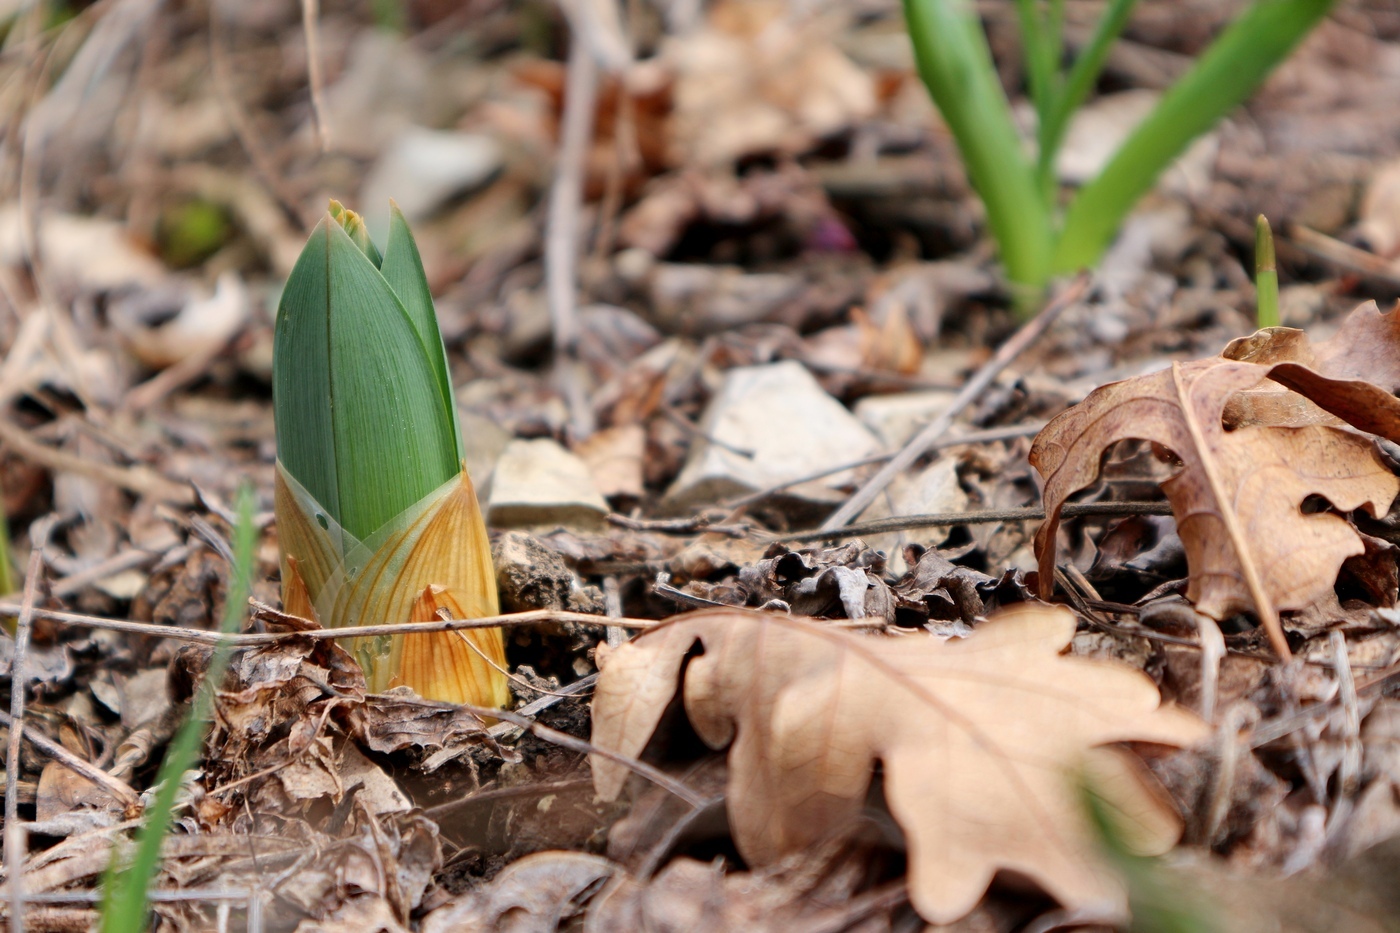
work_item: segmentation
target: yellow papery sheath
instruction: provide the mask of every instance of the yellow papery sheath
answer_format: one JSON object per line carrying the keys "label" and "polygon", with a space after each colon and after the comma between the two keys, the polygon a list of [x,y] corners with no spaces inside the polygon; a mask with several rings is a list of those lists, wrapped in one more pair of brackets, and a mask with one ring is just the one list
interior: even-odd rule
{"label": "yellow papery sheath", "polygon": [[[318,621],[329,628],[433,619],[444,608],[455,618],[477,618],[497,615],[499,610],[488,538],[474,489],[465,469],[360,543],[340,526],[278,462],[275,499],[284,586],[284,606],[301,600],[312,608]],[[350,648],[363,667],[370,689],[376,692],[404,684],[426,699],[500,707],[510,699],[505,675],[482,658],[505,668],[503,636],[498,628],[410,636],[356,637]]]}

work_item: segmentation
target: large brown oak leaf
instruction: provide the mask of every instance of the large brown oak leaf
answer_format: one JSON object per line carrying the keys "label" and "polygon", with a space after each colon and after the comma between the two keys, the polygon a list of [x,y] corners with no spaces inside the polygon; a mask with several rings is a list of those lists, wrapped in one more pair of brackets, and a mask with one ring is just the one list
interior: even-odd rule
{"label": "large brown oak leaf", "polygon": [[[971,911],[998,870],[1012,870],[1034,879],[1068,908],[1122,916],[1123,890],[1100,862],[1075,787],[1087,768],[1135,828],[1142,851],[1162,851],[1176,841],[1176,813],[1142,782],[1131,759],[1095,746],[1124,741],[1190,745],[1208,734],[1203,724],[1184,709],[1161,705],[1156,687],[1142,673],[1116,664],[1060,655],[1075,631],[1075,618],[1064,608],[1024,605],[985,621],[965,640],[941,642],[924,635],[888,638],[853,635],[789,616],[738,610],[714,610],[683,615],[607,655],[593,702],[593,744],[631,757],[641,754],[678,689],[695,732],[713,749],[729,747],[728,812],[735,845],[750,864],[760,867],[850,827],[865,806],[876,763],[883,765],[885,799],[907,838],[911,903],[930,923],[949,922]],[[593,756],[594,787],[605,800],[618,796],[628,772],[616,761]]]}
{"label": "large brown oak leaf", "polygon": [[1105,450],[1126,439],[1149,440],[1170,449],[1183,463],[1177,473],[1162,485],[1176,517],[1190,572],[1187,595],[1204,614],[1219,619],[1252,607],[1263,621],[1280,656],[1289,654],[1277,612],[1307,607],[1330,591],[1343,561],[1365,550],[1360,536],[1342,514],[1302,511],[1304,500],[1319,495],[1340,513],[1364,508],[1374,516],[1384,514],[1400,489],[1400,483],[1367,438],[1342,423],[1400,442],[1400,404],[1390,390],[1400,384],[1400,332],[1394,311],[1382,316],[1372,304],[1356,309],[1333,340],[1312,347],[1303,332],[1277,327],[1233,343],[1222,357],[1172,365],[1170,369],[1100,387],[1075,407],[1057,417],[1037,436],[1029,458],[1045,479],[1046,520],[1036,535],[1041,595],[1051,593],[1060,510],[1069,496],[1097,482]]}

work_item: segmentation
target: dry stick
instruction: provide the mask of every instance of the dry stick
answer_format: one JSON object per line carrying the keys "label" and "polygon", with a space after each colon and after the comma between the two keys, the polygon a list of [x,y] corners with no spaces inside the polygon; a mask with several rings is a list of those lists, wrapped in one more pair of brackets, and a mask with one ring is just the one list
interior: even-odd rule
{"label": "dry stick", "polygon": [[26,832],[18,819],[18,782],[20,771],[20,753],[27,686],[27,656],[38,589],[43,566],[43,554],[57,519],[52,515],[40,520],[35,526],[20,612],[17,623],[11,668],[11,692],[6,768],[4,814],[4,866],[9,879],[10,929],[13,933],[23,933],[23,906],[22,851],[26,842]]}
{"label": "dry stick", "polygon": [[672,794],[694,808],[703,807],[708,800],[653,766],[613,751],[596,746],[591,743],[543,725],[514,712],[465,704],[454,704],[454,708],[463,709],[482,718],[494,718],[503,720],[519,727],[550,743],[582,754],[597,755],[620,764]]}
{"label": "dry stick", "polygon": [[319,0],[302,0],[302,14],[307,56],[308,80],[315,127],[319,144],[322,152],[328,152],[331,145],[331,135],[323,93],[323,80],[320,58],[318,21],[319,9]]}
{"label": "dry stick", "polygon": [[[67,767],[89,781],[100,786],[127,809],[140,806],[140,796],[129,785],[93,764],[77,756],[64,747],[41,734],[32,731],[24,734],[23,738],[44,754]],[[0,724],[10,728],[13,724],[13,718],[8,714],[0,711]],[[32,896],[26,896],[25,900],[32,902]]]}
{"label": "dry stick", "polygon": [[996,353],[959,392],[947,410],[926,426],[897,454],[821,526],[823,530],[832,531],[847,525],[865,510],[888,485],[928,451],[930,445],[944,435],[958,416],[986,390],[1003,370],[1044,333],[1065,308],[1081,298],[1088,288],[1091,279],[1085,272],[1067,286],[1036,316],[1001,346]]}
{"label": "dry stick", "polygon": [[[726,502],[727,507],[736,508],[757,502],[791,487],[857,468],[887,462],[899,452],[890,452],[871,456],[811,473]],[[1026,425],[1016,425],[979,431],[957,436],[938,439],[929,444],[927,453],[952,447],[1007,440],[1038,434],[1048,423],[1042,421]]]}
{"label": "dry stick", "polygon": [[193,504],[194,496],[189,487],[166,478],[150,468],[142,465],[125,467],[90,460],[39,442],[22,429],[5,419],[0,418],[0,440],[12,447],[19,455],[51,470],[59,472],[71,472],[109,483],[139,495],[147,495],[181,504]]}
{"label": "dry stick", "polygon": [[[850,525],[830,531],[824,529],[788,534],[771,535],[770,540],[797,543],[841,538],[918,528],[1011,521],[1039,520],[1045,518],[1044,508],[1039,506],[928,514],[875,520]],[[1143,515],[1172,515],[1171,506],[1165,502],[1126,502],[1071,503],[1061,509],[1061,517],[1092,516],[1117,517]]]}
{"label": "dry stick", "polygon": [[[561,610],[534,610],[470,620],[411,622],[273,633],[224,634],[213,631],[114,619],[58,610],[34,608],[32,617],[91,628],[181,640],[193,643],[212,645],[227,643],[239,648],[266,646],[297,639],[322,640],[384,635],[407,635],[555,622],[569,622],[640,629],[647,629],[663,624],[657,621],[629,618],[615,618]],[[19,607],[12,602],[0,601],[0,613],[14,613]],[[253,601],[254,609],[260,612],[265,609]]]}
{"label": "dry stick", "polygon": [[577,354],[577,322],[576,311],[580,216],[587,149],[592,136],[599,68],[584,35],[575,29],[568,59],[560,147],[555,178],[550,194],[545,249],[545,273],[547,297],[552,324],[555,362],[570,412],[571,430],[578,440],[594,432],[593,414],[585,394]]}

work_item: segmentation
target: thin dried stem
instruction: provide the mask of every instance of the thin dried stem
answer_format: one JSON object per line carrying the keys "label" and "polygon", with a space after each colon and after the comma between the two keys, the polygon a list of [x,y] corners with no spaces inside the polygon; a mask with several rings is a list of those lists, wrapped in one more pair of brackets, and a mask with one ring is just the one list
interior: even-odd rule
{"label": "thin dried stem", "polygon": [[35,612],[35,604],[43,570],[43,553],[58,519],[51,515],[36,522],[26,576],[22,602],[16,626],[14,651],[11,667],[11,690],[8,741],[6,752],[6,768],[4,814],[4,865],[9,882],[10,930],[14,933],[23,933],[23,907],[24,899],[22,861],[27,833],[18,818],[18,782],[21,764],[20,756],[28,678],[27,655]]}
{"label": "thin dried stem", "polygon": [[[124,782],[91,763],[77,756],[61,745],[36,732],[31,731],[23,734],[23,738],[43,753],[106,791],[126,808],[140,807],[140,798],[136,791]],[[0,724],[12,729],[14,721],[9,714],[0,711]],[[13,734],[18,734],[18,730],[13,730]]]}
{"label": "thin dried stem", "polygon": [[1046,305],[1044,309],[1001,346],[993,357],[967,382],[944,412],[926,426],[897,454],[823,524],[822,530],[833,531],[849,524],[864,511],[889,484],[929,450],[930,446],[947,432],[965,409],[970,406],[1021,353],[1035,343],[1066,308],[1080,299],[1087,291],[1090,281],[1088,274],[1082,274]]}
{"label": "thin dried stem", "polygon": [[553,329],[555,364],[570,412],[572,430],[577,440],[593,433],[593,415],[586,396],[577,357],[577,301],[580,215],[587,150],[592,136],[598,77],[598,64],[582,35],[575,34],[568,58],[559,156],[549,200],[545,252],[546,293]]}
{"label": "thin dried stem", "polygon": [[[212,645],[227,643],[239,648],[264,646],[297,639],[323,640],[385,635],[407,635],[555,622],[567,622],[638,629],[647,629],[662,623],[656,621],[631,618],[614,618],[561,610],[534,610],[470,620],[439,620],[359,626],[334,629],[311,628],[307,630],[273,633],[224,634],[206,630],[114,619],[65,611],[34,608],[31,617],[84,627],[180,640],[193,643]],[[296,620],[308,626],[314,623],[281,613],[255,601],[250,601],[257,617]],[[0,600],[0,612],[15,612],[19,607],[13,602]]]}
{"label": "thin dried stem", "polygon": [[324,82],[321,66],[318,20],[319,16],[319,0],[302,0],[302,14],[307,54],[308,81],[315,126],[318,140],[322,152],[328,152],[331,147],[331,130],[329,125],[323,90]]}

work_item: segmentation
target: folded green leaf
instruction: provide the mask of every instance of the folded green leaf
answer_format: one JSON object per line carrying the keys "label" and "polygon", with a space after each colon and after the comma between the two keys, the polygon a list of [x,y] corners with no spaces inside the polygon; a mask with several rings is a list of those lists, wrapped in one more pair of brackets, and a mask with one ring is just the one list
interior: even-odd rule
{"label": "folded green leaf", "polygon": [[[290,276],[282,298],[275,331],[273,392],[279,459],[335,521],[362,540],[455,475],[461,469],[461,441],[449,387],[445,386],[445,360],[433,318],[434,353],[430,353],[422,332],[383,275],[331,214],[316,228]],[[406,262],[395,258],[395,269]]]}

